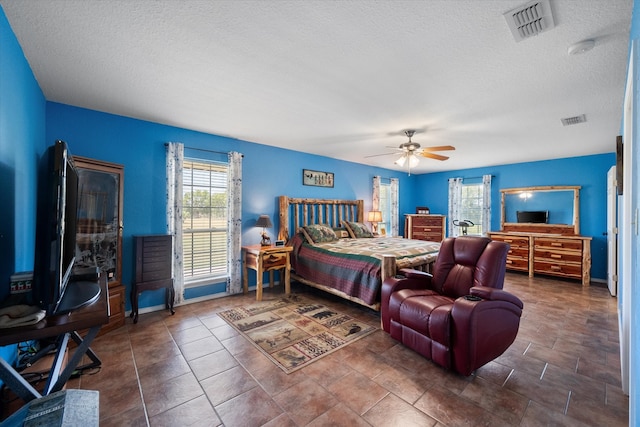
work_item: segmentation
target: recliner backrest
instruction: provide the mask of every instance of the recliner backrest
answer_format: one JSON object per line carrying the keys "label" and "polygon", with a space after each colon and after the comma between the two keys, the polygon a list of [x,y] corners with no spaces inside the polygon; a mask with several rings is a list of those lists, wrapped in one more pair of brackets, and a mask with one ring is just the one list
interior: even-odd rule
{"label": "recliner backrest", "polygon": [[502,242],[495,242],[485,237],[462,236],[448,238],[443,241],[434,267],[432,284],[435,291],[447,296],[455,298],[468,294],[471,287],[476,286],[486,286],[501,289],[503,286],[506,267],[506,257],[508,250],[508,245]]}

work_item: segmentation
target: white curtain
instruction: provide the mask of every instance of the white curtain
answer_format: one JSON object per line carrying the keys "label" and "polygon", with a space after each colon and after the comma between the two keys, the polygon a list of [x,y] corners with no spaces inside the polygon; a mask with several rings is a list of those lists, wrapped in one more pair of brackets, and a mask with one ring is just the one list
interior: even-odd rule
{"label": "white curtain", "polygon": [[450,178],[448,181],[449,186],[448,193],[448,236],[453,237],[457,237],[460,232],[460,228],[453,225],[453,221],[461,219],[459,217],[461,209],[462,189],[463,178]]}
{"label": "white curtain", "polygon": [[175,303],[180,305],[184,300],[183,250],[182,245],[183,241],[182,230],[182,197],[183,181],[182,177],[183,171],[184,151],[184,147],[182,143],[166,143],[166,198],[167,202],[166,207],[166,224],[167,232],[173,236],[173,254],[172,267],[175,296]]}
{"label": "white curtain", "polygon": [[228,157],[229,162],[228,185],[229,194],[228,201],[228,265],[227,267],[229,274],[227,281],[226,291],[232,295],[243,292],[241,279],[242,267],[241,251],[242,215],[242,154],[237,152],[229,152]]}
{"label": "white curtain", "polygon": [[373,184],[372,205],[372,210],[375,211],[379,211],[380,195],[380,191],[381,177],[379,176],[374,176],[373,179]]}
{"label": "white curtain", "polygon": [[391,178],[390,181],[391,215],[390,222],[391,220],[391,236],[395,237],[399,235],[399,180],[396,178]]}
{"label": "white curtain", "polygon": [[482,234],[485,235],[491,230],[491,174],[487,175],[483,175],[483,195],[482,218]]}

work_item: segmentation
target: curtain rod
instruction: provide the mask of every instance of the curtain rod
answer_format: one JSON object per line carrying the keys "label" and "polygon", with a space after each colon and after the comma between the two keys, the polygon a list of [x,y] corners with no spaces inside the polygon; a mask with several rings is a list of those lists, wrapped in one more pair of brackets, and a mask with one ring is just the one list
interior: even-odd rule
{"label": "curtain rod", "polygon": [[[462,179],[476,179],[483,178],[484,176],[484,175],[482,176],[466,177],[462,177]],[[493,178],[496,176],[494,175],[489,175]]]}
{"label": "curtain rod", "polygon": [[[185,149],[207,152],[218,154],[229,154],[229,152],[225,152],[207,149],[198,148],[194,147],[184,146]],[[167,143],[163,144],[166,146],[169,144]],[[241,154],[242,157],[244,157],[244,154]]]}

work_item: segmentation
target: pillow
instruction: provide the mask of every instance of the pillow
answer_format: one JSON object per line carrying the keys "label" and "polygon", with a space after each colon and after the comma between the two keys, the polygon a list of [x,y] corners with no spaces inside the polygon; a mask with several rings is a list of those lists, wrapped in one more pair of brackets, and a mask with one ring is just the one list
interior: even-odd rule
{"label": "pillow", "polygon": [[353,238],[371,238],[374,236],[369,229],[362,223],[346,221],[343,223]]}
{"label": "pillow", "polygon": [[311,244],[318,243],[332,242],[338,240],[338,238],[332,228],[326,225],[320,224],[315,224],[301,227],[302,232],[305,236],[307,242]]}

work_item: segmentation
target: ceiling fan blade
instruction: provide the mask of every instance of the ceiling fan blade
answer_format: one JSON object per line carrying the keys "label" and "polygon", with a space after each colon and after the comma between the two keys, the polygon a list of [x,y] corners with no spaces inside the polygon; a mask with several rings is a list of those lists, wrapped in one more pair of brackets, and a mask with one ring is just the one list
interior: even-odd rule
{"label": "ceiling fan blade", "polygon": [[363,157],[368,158],[383,156],[392,155],[400,155],[403,153],[399,152],[391,152],[389,153],[378,154],[365,156]]}
{"label": "ceiling fan blade", "polygon": [[426,147],[422,148],[422,151],[432,152],[433,151],[444,151],[455,150],[455,147],[448,145],[444,146],[436,146]]}
{"label": "ceiling fan blade", "polygon": [[428,152],[422,152],[418,154],[420,155],[420,156],[437,160],[442,160],[440,161],[446,160],[450,157]]}

